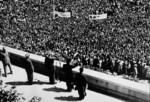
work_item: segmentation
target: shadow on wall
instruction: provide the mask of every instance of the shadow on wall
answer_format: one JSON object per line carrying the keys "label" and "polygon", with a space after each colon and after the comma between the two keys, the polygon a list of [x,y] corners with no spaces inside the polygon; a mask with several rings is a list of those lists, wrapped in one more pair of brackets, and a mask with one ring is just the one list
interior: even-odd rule
{"label": "shadow on wall", "polygon": [[[28,85],[28,83],[26,82],[20,81],[16,81],[14,82],[7,82],[6,84],[18,86],[24,85]],[[33,84],[41,85],[45,84],[49,84],[49,82],[45,82],[37,81],[38,82],[33,82]]]}
{"label": "shadow on wall", "polygon": [[42,90],[47,91],[60,92],[66,92],[68,91],[62,88],[59,88],[55,86],[56,87],[49,88],[45,88]]}
{"label": "shadow on wall", "polygon": [[55,97],[56,100],[67,101],[78,101],[78,97],[69,96],[65,97],[67,96],[62,96],[60,97]]}

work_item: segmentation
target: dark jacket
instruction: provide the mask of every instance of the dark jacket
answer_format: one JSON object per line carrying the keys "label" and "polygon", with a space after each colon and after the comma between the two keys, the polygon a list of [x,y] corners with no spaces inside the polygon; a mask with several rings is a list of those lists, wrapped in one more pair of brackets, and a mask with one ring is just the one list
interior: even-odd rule
{"label": "dark jacket", "polygon": [[79,72],[76,76],[75,81],[76,87],[79,91],[81,88],[81,90],[86,88],[87,82],[86,77],[80,73]]}
{"label": "dark jacket", "polygon": [[99,62],[98,58],[94,58],[93,61],[93,67],[99,68]]}
{"label": "dark jacket", "polygon": [[48,68],[53,66],[54,60],[55,59],[51,59],[47,57],[45,57],[45,67]]}
{"label": "dark jacket", "polygon": [[25,67],[26,71],[30,73],[34,72],[34,67],[31,60],[28,58],[26,58],[25,61]]}
{"label": "dark jacket", "polygon": [[63,66],[63,70],[65,73],[65,77],[66,81],[73,81],[73,71],[72,70],[73,68],[74,67],[68,64],[64,64]]}

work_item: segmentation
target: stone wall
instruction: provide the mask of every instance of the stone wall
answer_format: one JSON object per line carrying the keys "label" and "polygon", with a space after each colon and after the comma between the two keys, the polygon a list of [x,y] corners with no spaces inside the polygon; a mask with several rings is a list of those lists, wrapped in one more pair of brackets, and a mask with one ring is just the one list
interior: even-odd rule
{"label": "stone wall", "polygon": [[[150,102],[150,85],[144,84],[139,83],[128,80],[113,76],[105,74],[106,73],[97,72],[92,70],[86,69],[84,71],[84,75],[86,76],[89,86],[89,88],[95,90],[99,92],[106,92],[111,94],[112,95],[113,95],[126,98],[127,100],[131,100],[135,102]],[[24,64],[23,60],[26,53],[27,52],[21,51],[7,47],[6,48],[9,52],[10,53],[11,63],[14,65],[24,68]],[[45,68],[44,63],[45,58],[44,57],[33,54],[30,54],[30,57],[33,62],[35,68],[35,72],[48,76],[48,69]],[[57,79],[64,80],[63,78],[62,67],[64,63],[59,61],[55,61],[54,64],[54,65],[56,68],[56,73],[57,71],[56,77]],[[79,68],[80,68],[79,66],[73,69],[74,75],[79,72]],[[3,46],[0,45],[0,49],[2,49]]]}

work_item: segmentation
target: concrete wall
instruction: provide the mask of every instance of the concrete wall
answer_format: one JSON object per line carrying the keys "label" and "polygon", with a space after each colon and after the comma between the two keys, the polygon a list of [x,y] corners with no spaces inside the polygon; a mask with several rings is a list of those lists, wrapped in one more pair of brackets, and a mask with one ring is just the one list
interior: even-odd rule
{"label": "concrete wall", "polygon": [[[112,95],[124,97],[125,98],[131,100],[135,102],[150,102],[150,85],[146,85],[141,83],[134,82],[129,80],[124,79],[114,76],[108,75],[104,73],[97,72],[92,70],[85,69],[84,72],[84,74],[88,80],[89,83],[91,88],[100,91],[104,91],[112,94]],[[74,72],[78,72],[79,68],[78,66],[77,68],[73,69]]]}
{"label": "concrete wall", "polygon": [[[97,91],[101,92],[105,92],[112,93],[110,94],[117,96],[115,95],[126,98],[128,101],[131,100],[135,102],[150,102],[150,85],[147,85],[131,81],[117,77],[109,75],[100,72],[92,71],[94,70],[85,69],[84,71],[84,75],[85,75],[87,79],[89,84],[89,88],[91,89],[95,89]],[[13,64],[20,67],[24,68],[24,64],[23,60],[26,53],[26,52],[21,51],[7,47],[5,48],[9,51],[12,64]],[[35,67],[35,71],[37,72],[48,76],[48,72],[46,68],[44,66],[44,62],[45,58],[44,57],[32,54],[31,53],[30,57],[32,60]],[[59,76],[59,79],[63,80],[62,67],[64,63],[59,61],[55,61],[54,64],[57,70],[57,76]],[[80,67],[77,67],[73,69],[74,74],[78,73]],[[0,46],[0,50],[2,47],[4,46]]]}

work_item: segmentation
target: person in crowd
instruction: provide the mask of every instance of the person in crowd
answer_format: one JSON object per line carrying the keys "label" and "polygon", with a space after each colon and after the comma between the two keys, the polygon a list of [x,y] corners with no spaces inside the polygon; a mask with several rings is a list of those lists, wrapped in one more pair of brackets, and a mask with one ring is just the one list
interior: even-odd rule
{"label": "person in crowd", "polygon": [[82,64],[83,66],[87,66],[86,55],[82,55],[81,58]]}
{"label": "person in crowd", "polygon": [[84,99],[87,93],[86,92],[88,85],[86,78],[82,73],[83,73],[84,69],[82,67],[78,70],[81,71],[76,75],[75,80],[75,86],[76,84],[75,90],[78,90],[79,97],[79,101],[80,100]]}
{"label": "person in crowd", "polygon": [[98,71],[99,69],[99,60],[97,56],[94,56],[93,63],[92,68],[93,66],[93,69]]}
{"label": "person in crowd", "polygon": [[57,74],[55,72],[56,70],[54,66],[54,60],[58,59],[58,58],[53,52],[47,53],[49,52],[46,52],[45,61],[44,63],[46,68],[49,70],[49,78],[50,84],[56,84],[55,74]]}
{"label": "person in crowd", "polygon": [[115,64],[113,73],[116,74],[114,73],[118,74],[119,70],[119,59],[116,58],[115,60]]}
{"label": "person in crowd", "polygon": [[106,64],[106,62],[104,58],[102,58],[101,64],[101,68],[103,72],[104,71]]}
{"label": "person in crowd", "polygon": [[130,77],[132,73],[131,70],[131,62],[129,58],[128,63],[127,75]]}
{"label": "person in crowd", "polygon": [[102,71],[102,59],[103,58],[99,57],[99,71]]}
{"label": "person in crowd", "polygon": [[[27,0],[20,0],[16,3],[11,1],[11,3],[2,1],[0,3],[0,11],[1,13],[0,18],[2,18],[0,28],[1,35],[0,36],[0,43],[5,45],[11,47],[21,50],[26,51],[43,56],[44,56],[44,52],[50,48],[52,44],[55,44],[53,51],[60,50],[58,51],[66,52],[67,55],[73,59],[72,55],[76,54],[77,50],[79,51],[78,56],[87,55],[86,59],[88,63],[87,64],[88,68],[91,68],[93,58],[90,57],[92,50],[99,52],[105,56],[104,58],[107,59],[107,53],[109,53],[114,56],[118,59],[123,59],[123,56],[129,57],[133,57],[132,59],[137,56],[145,57],[144,60],[149,56],[150,40],[148,36],[149,36],[149,24],[147,21],[149,13],[149,0],[140,0],[140,2],[135,3],[131,2],[134,0],[117,1],[117,5],[113,0],[110,2],[101,1],[97,0],[86,2],[82,0],[75,1],[64,3],[68,5],[62,4],[61,0],[58,0],[55,6],[57,11],[57,8],[66,9],[62,11],[67,11],[71,10],[72,14],[70,18],[64,19],[60,17],[55,21],[49,12],[52,12],[52,6],[51,2],[46,1],[42,0],[44,3],[40,5],[40,10],[36,7],[32,7],[37,5],[37,2],[32,2],[32,6]],[[94,11],[99,10],[99,14],[106,13],[108,14],[108,18],[105,20],[100,20],[101,23],[99,23],[99,20],[89,20],[87,15],[90,15]],[[132,67],[128,67],[127,73],[129,76],[133,75],[133,70],[134,66],[131,64]],[[118,69],[114,67],[114,68],[111,72],[117,72]],[[102,67],[105,71],[108,67]],[[103,65],[107,66],[106,60]],[[83,6],[82,12],[79,11]],[[76,62],[81,62],[76,59]],[[146,76],[143,74],[141,74],[142,76]],[[38,19],[40,16],[40,20]]]}
{"label": "person in crowd", "polygon": [[149,65],[146,71],[146,79],[149,79],[149,83],[150,81],[150,67]]}
{"label": "person in crowd", "polygon": [[137,66],[138,76],[136,76],[140,79],[142,79],[142,60],[138,60],[137,62]]}
{"label": "person in crowd", "polygon": [[121,60],[119,60],[119,64],[118,71],[118,75],[121,75],[123,73],[122,66],[123,68],[123,63],[125,63]]}
{"label": "person in crowd", "polygon": [[3,47],[1,54],[0,52],[2,63],[3,63],[4,71],[4,76],[7,77],[7,67],[9,67],[10,73],[10,74],[14,74],[13,73],[10,60],[9,54],[5,47]]}
{"label": "person in crowd", "polygon": [[127,75],[128,64],[127,60],[124,60],[122,67],[122,74]]}
{"label": "person in crowd", "polygon": [[150,66],[148,66],[146,62],[145,64],[144,62],[142,71],[143,75],[143,78],[146,79],[150,76],[149,75]]}
{"label": "person in crowd", "polygon": [[138,75],[138,73],[137,64],[135,62],[133,72],[133,76],[134,80],[136,80]]}
{"label": "person in crowd", "polygon": [[108,59],[107,62],[107,68],[108,66],[107,70],[110,72],[112,70],[112,66],[113,64],[111,58],[109,57],[110,58],[106,58]]}
{"label": "person in crowd", "polygon": [[111,58],[111,63],[110,72],[113,73],[114,72],[115,62],[115,58]]}
{"label": "person in crowd", "polygon": [[72,58],[70,64],[75,67],[79,65],[78,56],[76,56]]}
{"label": "person in crowd", "polygon": [[90,56],[88,54],[86,57],[87,67],[90,68]]}
{"label": "person in crowd", "polygon": [[67,63],[63,65],[63,70],[65,74],[65,78],[67,89],[67,91],[71,92],[73,88],[73,86],[74,82],[73,84],[74,78],[72,68],[74,68],[74,67],[70,65],[71,60],[69,57],[67,60]]}
{"label": "person in crowd", "polygon": [[33,64],[30,58],[30,54],[28,53],[26,54],[25,55],[25,70],[27,74],[28,84],[31,85],[33,84],[33,79],[34,69],[35,69]]}
{"label": "person in crowd", "polygon": [[130,60],[130,64],[131,66],[129,71],[130,75],[131,76],[132,76],[134,71],[134,65],[136,62],[132,59]]}

